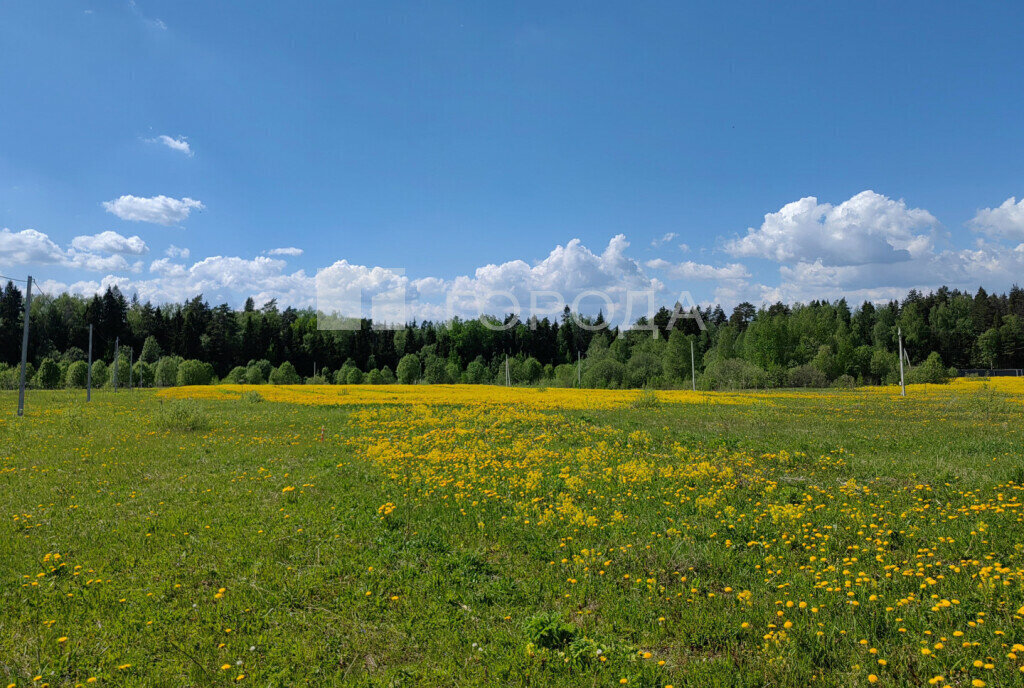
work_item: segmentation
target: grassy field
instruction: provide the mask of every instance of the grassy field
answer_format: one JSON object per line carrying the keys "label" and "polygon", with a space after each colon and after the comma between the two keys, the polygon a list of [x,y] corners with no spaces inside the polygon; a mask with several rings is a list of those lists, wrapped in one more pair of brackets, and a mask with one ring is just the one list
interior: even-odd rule
{"label": "grassy field", "polygon": [[29,392],[27,416],[14,418],[15,395],[0,396],[0,686],[414,685],[702,686],[1003,686],[1024,684],[1024,381],[958,382],[944,387],[911,387],[905,400],[893,389],[733,394],[614,392],[473,387],[224,387],[96,393],[88,406],[81,392]]}

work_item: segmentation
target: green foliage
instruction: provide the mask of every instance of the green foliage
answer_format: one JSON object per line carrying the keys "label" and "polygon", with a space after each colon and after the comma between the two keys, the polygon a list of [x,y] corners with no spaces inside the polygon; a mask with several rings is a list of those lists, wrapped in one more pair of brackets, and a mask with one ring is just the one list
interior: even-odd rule
{"label": "green foliage", "polygon": [[943,384],[949,382],[949,372],[943,365],[941,358],[937,352],[931,352],[923,364],[914,367],[906,375],[906,379],[908,383],[924,383]]}
{"label": "green foliage", "polygon": [[38,370],[32,380],[35,387],[41,389],[55,389],[60,386],[61,380],[61,372],[56,362],[49,358],[45,358],[41,363]]}
{"label": "green foliage", "polygon": [[95,360],[92,365],[92,384],[93,388],[100,388],[105,386],[109,378],[110,370],[106,363],[102,360]]}
{"label": "green foliage", "polygon": [[549,611],[534,616],[526,622],[524,630],[530,642],[536,646],[541,648],[558,650],[564,648],[572,642],[576,636],[577,630],[574,624],[565,622],[560,614],[554,611]]}
{"label": "green foliage", "polygon": [[699,380],[699,386],[703,389],[724,390],[759,389],[767,387],[768,381],[767,373],[762,369],[742,359],[737,358],[713,360],[707,367],[703,375]]}
{"label": "green foliage", "polygon": [[156,426],[160,429],[178,431],[199,431],[208,429],[211,424],[207,411],[199,402],[189,399],[181,399],[159,404],[155,412],[153,419]]}
{"label": "green foliage", "polygon": [[186,360],[177,365],[177,378],[176,382],[178,386],[205,385],[210,384],[213,378],[213,369],[209,364],[196,360]]}
{"label": "green foliage", "polygon": [[151,335],[145,339],[138,361],[153,364],[157,363],[162,354],[161,348],[155,336]]}
{"label": "green foliage", "polygon": [[251,404],[255,404],[262,403],[264,400],[263,396],[259,393],[255,391],[246,391],[239,395],[239,400],[244,403]]}
{"label": "green foliage", "polygon": [[290,362],[286,361],[272,371],[269,377],[269,383],[277,385],[293,385],[301,383],[301,379],[293,365]]}
{"label": "green foliage", "polygon": [[419,358],[413,354],[406,354],[399,362],[396,370],[398,382],[402,384],[411,384],[417,382],[420,378],[422,373]]}
{"label": "green foliage", "polygon": [[242,366],[235,366],[222,381],[231,384],[246,384],[246,375],[247,369]]}
{"label": "green foliage", "polygon": [[355,385],[362,384],[364,379],[362,371],[355,367],[348,368],[346,379],[346,384]]}
{"label": "green foliage", "polygon": [[[177,384],[179,361],[178,357],[164,357],[158,360],[155,371],[154,384],[158,387],[169,387]],[[96,376],[95,365],[94,367],[94,380]]]}
{"label": "green foliage", "polygon": [[827,375],[814,365],[807,364],[790,368],[787,375],[787,386],[801,388],[821,388],[829,386],[829,381]]}
{"label": "green foliage", "polygon": [[88,374],[88,364],[84,361],[76,361],[69,364],[65,374],[65,387],[81,389],[86,387]]}
{"label": "green foliage", "polygon": [[396,378],[394,374],[388,366],[384,366],[381,370],[381,384],[396,384]]}
{"label": "green foliage", "polygon": [[376,385],[382,384],[382,377],[378,369],[374,368],[367,373],[365,381],[367,384]]}
{"label": "green foliage", "polygon": [[140,360],[133,365],[133,372],[134,384],[138,387],[153,387],[155,378],[155,365]]}

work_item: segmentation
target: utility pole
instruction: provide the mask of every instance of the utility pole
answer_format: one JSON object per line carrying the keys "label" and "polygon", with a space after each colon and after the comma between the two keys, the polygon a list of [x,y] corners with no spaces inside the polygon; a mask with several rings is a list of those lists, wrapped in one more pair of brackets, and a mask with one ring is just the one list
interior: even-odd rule
{"label": "utility pole", "polygon": [[115,393],[117,392],[118,375],[119,349],[119,336],[115,340],[115,352],[113,370],[112,386]]}
{"label": "utility pole", "polygon": [[901,328],[898,328],[899,357],[900,369],[900,374],[901,396],[906,397],[906,391],[904,375],[904,369],[903,352]]}
{"label": "utility pole", "polygon": [[581,355],[579,351],[577,353],[578,362],[577,360],[577,388],[581,388]]}
{"label": "utility pole", "polygon": [[692,390],[695,391],[696,390],[695,383],[695,366],[694,347],[692,338],[690,342],[691,356],[691,370],[692,386]]}
{"label": "utility pole", "polygon": [[131,347],[129,350],[129,391],[133,390],[133,350]]}
{"label": "utility pole", "polygon": [[31,297],[32,277],[28,275],[26,289],[22,349],[20,374],[19,395],[17,414],[19,417],[24,415],[24,403],[26,380],[27,358],[27,349],[29,341],[30,307]]}
{"label": "utility pole", "polygon": [[509,387],[511,386],[510,382],[510,378],[509,363],[507,354],[506,353],[505,368],[505,372],[506,386]]}
{"label": "utility pole", "polygon": [[91,369],[92,365],[92,349],[93,327],[91,323],[89,326],[88,361],[87,374],[87,402],[91,402],[91,383],[92,373]]}

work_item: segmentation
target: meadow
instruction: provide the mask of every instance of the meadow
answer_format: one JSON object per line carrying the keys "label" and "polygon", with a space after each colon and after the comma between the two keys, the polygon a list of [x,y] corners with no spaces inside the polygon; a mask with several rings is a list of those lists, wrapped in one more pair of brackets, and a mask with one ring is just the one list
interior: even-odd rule
{"label": "meadow", "polygon": [[30,391],[25,418],[14,417],[15,394],[0,395],[0,686],[440,686],[467,685],[646,686],[1003,686],[1024,684],[1024,379],[958,380],[948,385],[874,389],[732,393],[607,391],[476,386],[219,386],[95,394],[87,406],[82,392]]}

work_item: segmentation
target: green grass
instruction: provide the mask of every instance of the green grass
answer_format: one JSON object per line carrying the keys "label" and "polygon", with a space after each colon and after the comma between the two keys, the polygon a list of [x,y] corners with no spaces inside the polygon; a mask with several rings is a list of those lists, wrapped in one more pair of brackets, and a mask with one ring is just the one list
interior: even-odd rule
{"label": "green grass", "polygon": [[[836,391],[729,406],[651,402],[614,410],[517,415],[443,416],[443,422],[400,408],[384,408],[371,420],[361,407],[311,407],[241,400],[170,405],[149,392],[95,392],[89,406],[78,392],[29,392],[26,417],[14,418],[15,394],[0,395],[7,416],[0,420],[0,662],[1,685],[119,685],[146,686],[216,685],[559,685],[707,686],[866,685],[872,673],[881,685],[922,685],[939,673],[952,685],[1010,685],[1022,675],[1007,654],[1024,641],[1021,508],[1024,444],[1020,404],[993,393],[901,402]],[[442,463],[420,473],[416,450],[445,449],[461,467],[460,445],[500,460],[476,464],[466,480]],[[567,494],[597,523],[583,526],[555,508]],[[705,460],[719,473],[658,475],[658,466],[693,467]],[[395,462],[370,458],[372,447],[418,448]],[[536,485],[508,487],[510,475],[537,469]],[[886,565],[924,573],[886,577]],[[924,657],[921,642],[946,646]],[[957,599],[953,607],[931,610],[940,599]],[[894,606],[912,593],[919,601]],[[781,636],[783,618],[795,625]]]}

